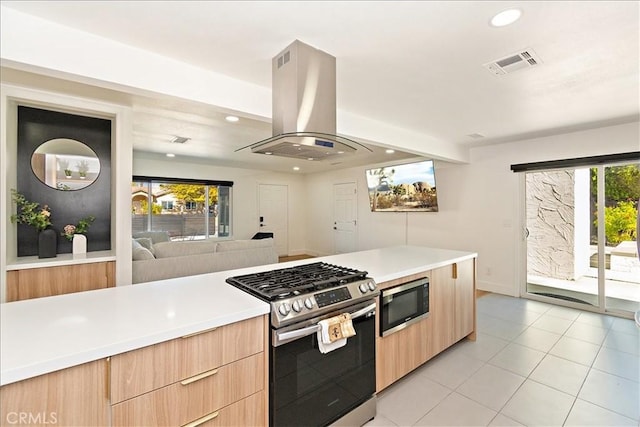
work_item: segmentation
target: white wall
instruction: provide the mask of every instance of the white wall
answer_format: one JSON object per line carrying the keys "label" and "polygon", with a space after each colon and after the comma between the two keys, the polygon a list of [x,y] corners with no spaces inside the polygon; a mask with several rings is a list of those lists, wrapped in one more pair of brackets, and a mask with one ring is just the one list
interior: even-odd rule
{"label": "white wall", "polygon": [[307,248],[310,253],[319,254],[331,253],[332,247],[331,229],[332,215],[332,188],[335,183],[354,181],[358,183],[358,249],[406,244],[465,250],[478,252],[478,288],[513,295],[519,295],[522,238],[521,207],[521,176],[509,170],[511,164],[564,159],[634,151],[638,151],[640,138],[638,123],[622,125],[523,141],[473,148],[471,152],[471,163],[466,165],[436,164],[436,182],[439,200],[439,213],[370,213],[367,199],[364,167],[311,175],[307,177],[308,200],[308,225]]}
{"label": "white wall", "polygon": [[[107,88],[144,95],[159,93],[217,106],[229,112],[241,112],[267,120],[271,115],[271,90],[182,62],[89,33],[71,28],[5,7],[1,7],[0,18],[0,48],[2,65],[22,70],[35,72]],[[407,151],[423,154],[428,152],[434,157],[459,162],[467,162],[469,158],[468,149],[436,140],[429,136],[395,127],[383,122],[356,115],[339,109],[337,113],[338,132],[345,135],[368,139],[384,145],[394,145]],[[269,70],[270,62],[265,62],[265,69]]]}
{"label": "white wall", "polygon": [[258,184],[273,184],[286,185],[288,189],[288,212],[289,224],[288,233],[289,237],[288,246],[290,255],[301,254],[305,253],[306,248],[305,243],[307,234],[305,177],[301,175],[216,166],[202,163],[195,163],[175,158],[168,160],[146,157],[142,154],[134,153],[133,164],[133,175],[202,179],[233,181],[232,200],[232,237],[236,239],[249,239],[259,230],[258,199]]}

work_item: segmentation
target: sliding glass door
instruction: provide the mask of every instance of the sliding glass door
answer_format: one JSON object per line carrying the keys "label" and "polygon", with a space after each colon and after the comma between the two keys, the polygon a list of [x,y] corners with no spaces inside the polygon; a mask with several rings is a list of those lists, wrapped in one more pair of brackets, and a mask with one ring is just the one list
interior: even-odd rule
{"label": "sliding glass door", "polygon": [[612,165],[529,172],[525,172],[526,295],[561,304],[598,311],[634,312],[640,308],[640,262],[637,251],[637,212],[640,195],[640,170],[638,162],[620,165]]}

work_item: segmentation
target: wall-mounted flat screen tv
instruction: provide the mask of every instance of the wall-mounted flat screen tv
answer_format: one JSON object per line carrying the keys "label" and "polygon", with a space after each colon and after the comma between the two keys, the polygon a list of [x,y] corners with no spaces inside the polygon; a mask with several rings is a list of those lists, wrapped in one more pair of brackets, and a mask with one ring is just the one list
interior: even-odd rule
{"label": "wall-mounted flat screen tv", "polygon": [[366,176],[369,195],[370,207],[372,212],[438,212],[438,207],[433,159],[422,161],[375,168],[366,170]]}

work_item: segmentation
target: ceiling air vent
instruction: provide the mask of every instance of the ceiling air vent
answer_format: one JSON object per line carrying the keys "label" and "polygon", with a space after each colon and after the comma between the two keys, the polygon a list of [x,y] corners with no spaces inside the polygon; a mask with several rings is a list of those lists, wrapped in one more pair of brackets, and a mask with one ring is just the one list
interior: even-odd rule
{"label": "ceiling air vent", "polygon": [[484,67],[494,74],[499,75],[508,74],[521,69],[536,66],[542,62],[535,52],[529,48],[494,61],[484,64]]}
{"label": "ceiling air vent", "polygon": [[179,136],[175,136],[175,137],[171,139],[172,144],[173,143],[177,143],[182,144],[186,142],[192,138],[183,137]]}

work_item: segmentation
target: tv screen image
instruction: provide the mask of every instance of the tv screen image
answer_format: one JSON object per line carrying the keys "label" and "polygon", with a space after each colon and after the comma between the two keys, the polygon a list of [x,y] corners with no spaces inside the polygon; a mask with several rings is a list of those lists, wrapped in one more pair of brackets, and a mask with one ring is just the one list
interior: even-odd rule
{"label": "tv screen image", "polygon": [[375,168],[366,170],[366,175],[371,212],[438,212],[438,207],[433,159],[423,161]]}

